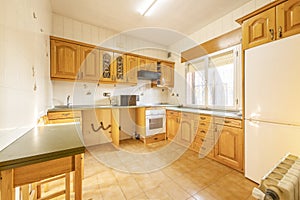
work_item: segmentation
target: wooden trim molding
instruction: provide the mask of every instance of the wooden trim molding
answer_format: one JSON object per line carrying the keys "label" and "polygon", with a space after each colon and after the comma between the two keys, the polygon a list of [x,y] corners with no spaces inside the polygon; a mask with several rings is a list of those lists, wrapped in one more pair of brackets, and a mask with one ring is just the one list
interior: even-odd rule
{"label": "wooden trim molding", "polygon": [[201,44],[185,51],[181,52],[181,63],[192,60],[217,51],[236,45],[241,43],[242,35],[242,33],[241,28],[238,28],[234,30],[222,35],[218,37]]}
{"label": "wooden trim molding", "polygon": [[252,12],[236,20],[237,23],[241,24],[246,20],[263,12],[270,9],[271,8],[276,6],[289,0],[276,0],[272,2]]}

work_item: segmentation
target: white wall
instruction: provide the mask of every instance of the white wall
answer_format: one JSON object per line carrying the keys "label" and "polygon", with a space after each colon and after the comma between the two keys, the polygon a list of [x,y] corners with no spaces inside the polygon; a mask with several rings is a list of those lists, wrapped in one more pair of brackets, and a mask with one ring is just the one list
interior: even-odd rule
{"label": "white wall", "polygon": [[[12,135],[16,132],[23,132],[18,130],[23,128],[27,129],[35,125],[39,117],[45,113],[50,104],[49,99],[51,99],[51,87],[49,75],[49,34],[51,31],[51,6],[49,0],[1,0],[0,13],[0,105],[0,134],[10,130]],[[0,149],[5,139],[0,138]],[[32,17],[34,11],[37,18]]]}
{"label": "white wall", "polygon": [[203,43],[235,29],[241,27],[235,20],[246,15],[251,12],[275,0],[253,0],[235,10],[229,13],[215,21],[207,25],[201,29],[193,33],[185,38],[170,46],[169,47],[169,51],[174,52],[178,52],[173,54],[172,60],[175,62],[175,85],[174,90],[178,91],[181,101],[185,102],[185,79],[184,81],[185,73],[185,63],[181,63],[181,57],[179,56],[181,52]]}
{"label": "white wall", "polygon": [[[128,35],[127,33],[117,33],[116,31],[88,24],[63,16],[53,13],[52,24],[53,25],[52,34],[54,36],[70,39],[100,46],[148,56],[163,59],[167,59],[167,53],[166,51],[167,47],[138,39]],[[146,87],[144,83],[139,81],[138,85],[134,86],[118,85],[116,87],[113,85],[101,84],[98,88],[95,84],[85,83],[76,83],[61,81],[52,81],[53,87],[53,105],[59,105],[66,104],[66,98],[69,94],[71,96],[71,100],[74,105],[99,104],[104,104],[109,103],[108,99],[103,96],[103,92],[109,92],[113,95],[126,94],[140,94],[140,102],[147,103],[153,103],[166,102],[168,91],[161,92],[161,89],[151,88],[148,83]]]}

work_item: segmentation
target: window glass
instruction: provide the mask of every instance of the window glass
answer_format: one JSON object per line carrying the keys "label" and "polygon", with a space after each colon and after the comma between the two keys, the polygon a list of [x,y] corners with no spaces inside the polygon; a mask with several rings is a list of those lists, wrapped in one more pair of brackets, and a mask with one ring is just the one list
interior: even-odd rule
{"label": "window glass", "polygon": [[193,106],[197,106],[211,108],[238,109],[238,105],[235,104],[239,101],[235,100],[239,98],[240,92],[237,90],[241,87],[237,86],[240,80],[239,74],[240,66],[239,64],[236,51],[238,51],[240,47],[234,47],[236,48],[231,48],[220,53],[215,53],[195,62],[189,65],[186,76],[187,80],[187,85],[189,85],[187,89],[187,104]]}

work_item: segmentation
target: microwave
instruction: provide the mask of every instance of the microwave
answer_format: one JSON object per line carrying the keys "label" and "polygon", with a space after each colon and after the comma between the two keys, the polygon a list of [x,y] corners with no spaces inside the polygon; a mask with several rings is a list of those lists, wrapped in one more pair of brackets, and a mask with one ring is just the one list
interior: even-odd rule
{"label": "microwave", "polygon": [[136,106],[136,102],[138,101],[138,95],[120,95],[118,96],[114,96],[113,99],[113,103],[112,103],[113,105],[122,106]]}

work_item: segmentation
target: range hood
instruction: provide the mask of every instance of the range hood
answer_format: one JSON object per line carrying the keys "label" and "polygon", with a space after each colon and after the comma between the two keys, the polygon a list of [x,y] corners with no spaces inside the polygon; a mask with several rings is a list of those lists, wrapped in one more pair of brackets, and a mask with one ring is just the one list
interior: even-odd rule
{"label": "range hood", "polygon": [[138,79],[141,80],[159,80],[161,76],[161,73],[160,72],[156,72],[144,70],[140,70],[139,72],[138,70]]}

